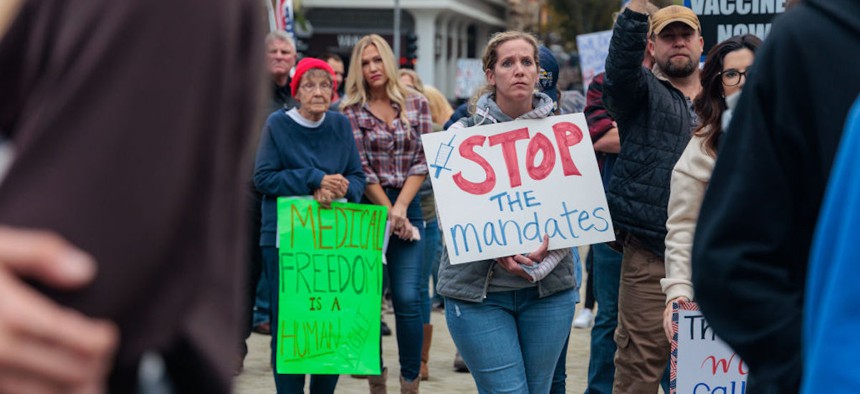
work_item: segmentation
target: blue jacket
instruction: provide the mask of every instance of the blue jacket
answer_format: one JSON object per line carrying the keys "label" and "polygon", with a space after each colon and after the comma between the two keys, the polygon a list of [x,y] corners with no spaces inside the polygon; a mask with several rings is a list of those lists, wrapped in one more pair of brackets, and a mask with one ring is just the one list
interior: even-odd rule
{"label": "blue jacket", "polygon": [[299,196],[312,195],[315,190],[319,188],[324,175],[341,174],[350,181],[346,197],[349,202],[358,202],[363,194],[365,187],[365,178],[349,121],[344,115],[331,111],[326,112],[322,124],[316,128],[304,127],[291,118],[286,111],[277,111],[269,117],[264,128],[257,155],[254,173],[254,185],[263,195],[262,207],[261,246],[275,246],[277,214],[276,199],[280,196]]}
{"label": "blue jacket", "polygon": [[860,344],[857,334],[860,330],[860,317],[857,313],[857,301],[860,297],[860,288],[856,284],[860,271],[860,245],[857,241],[856,229],[860,224],[860,158],[857,154],[860,150],[860,98],[857,99],[850,116],[834,163],[819,220],[812,250],[807,279],[804,321],[804,358],[806,369],[803,381],[803,393],[820,393],[824,382],[827,393],[855,393],[860,391],[860,377],[853,368],[843,367],[854,363]]}

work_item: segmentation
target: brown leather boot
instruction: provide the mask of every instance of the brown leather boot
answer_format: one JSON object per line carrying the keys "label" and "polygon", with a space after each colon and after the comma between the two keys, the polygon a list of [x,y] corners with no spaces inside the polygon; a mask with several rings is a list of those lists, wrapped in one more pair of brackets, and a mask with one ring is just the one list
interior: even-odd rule
{"label": "brown leather boot", "polygon": [[370,390],[370,394],[387,394],[387,367],[383,369],[381,375],[369,375],[368,379]]}
{"label": "brown leather boot", "polygon": [[423,341],[421,357],[420,380],[429,380],[429,371],[428,367],[429,353],[430,348],[432,339],[433,328],[432,324],[423,324]]}
{"label": "brown leather boot", "polygon": [[421,379],[417,378],[410,382],[404,380],[402,376],[400,378],[400,390],[401,394],[419,394],[419,384]]}

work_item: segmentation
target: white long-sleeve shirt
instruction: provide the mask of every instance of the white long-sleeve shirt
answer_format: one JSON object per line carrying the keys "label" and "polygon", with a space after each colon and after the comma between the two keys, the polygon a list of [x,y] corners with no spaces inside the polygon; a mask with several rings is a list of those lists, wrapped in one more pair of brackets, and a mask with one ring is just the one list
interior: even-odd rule
{"label": "white long-sleeve shirt", "polygon": [[661,279],[661,287],[667,298],[667,302],[679,297],[687,297],[690,301],[694,300],[694,291],[691,280],[692,271],[691,262],[691,254],[696,226],[703,198],[715,164],[715,159],[705,151],[703,138],[694,135],[672,171],[668,212],[665,260],[666,278]]}

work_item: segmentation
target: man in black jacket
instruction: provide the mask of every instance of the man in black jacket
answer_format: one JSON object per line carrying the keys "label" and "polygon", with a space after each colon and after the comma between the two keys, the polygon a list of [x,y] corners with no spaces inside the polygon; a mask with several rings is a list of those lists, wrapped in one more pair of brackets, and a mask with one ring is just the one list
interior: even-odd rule
{"label": "man in black jacket", "polygon": [[[702,206],[693,247],[693,281],[698,301],[714,331],[741,356],[750,368],[748,393],[797,393],[802,370],[801,357],[801,327],[803,316],[805,282],[810,245],[833,158],[839,143],[848,110],[860,91],[860,79],[853,65],[860,64],[860,3],[854,0],[806,0],[776,21],[767,40],[757,53],[754,76],[747,83],[727,133],[720,145],[719,157]],[[816,305],[812,305],[808,313],[814,313]]]}
{"label": "man in black jacket", "polygon": [[[650,18],[646,14],[646,0],[634,0],[617,19],[607,59],[604,100],[610,113],[617,122],[621,141],[621,148],[608,189],[608,202],[619,240],[624,247],[618,305],[619,317],[615,337],[616,344],[614,392],[655,393],[669,357],[669,343],[662,330],[662,312],[666,301],[659,282],[665,275],[663,260],[669,190],[671,171],[687,144],[697,121],[692,108],[692,100],[700,90],[698,63],[703,45],[698,18],[690,9],[679,6],[670,6],[653,13]],[[647,51],[655,58],[655,66],[649,71],[641,66],[647,42]]]}

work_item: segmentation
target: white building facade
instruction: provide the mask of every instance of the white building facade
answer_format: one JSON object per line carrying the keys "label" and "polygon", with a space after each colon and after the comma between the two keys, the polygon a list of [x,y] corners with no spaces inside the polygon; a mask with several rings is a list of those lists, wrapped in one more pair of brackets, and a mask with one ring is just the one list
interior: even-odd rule
{"label": "white building facade", "polygon": [[[401,56],[406,53],[406,36],[414,33],[418,38],[417,63],[414,68],[425,83],[435,86],[450,98],[454,98],[456,78],[456,63],[458,58],[479,58],[489,36],[505,28],[505,17],[508,6],[506,0],[400,0],[401,14]],[[299,39],[307,43],[306,53],[317,55],[326,52],[338,53],[348,62],[354,45],[364,34],[377,33],[393,44],[394,30],[394,0],[302,0],[302,12],[312,28]]]}

